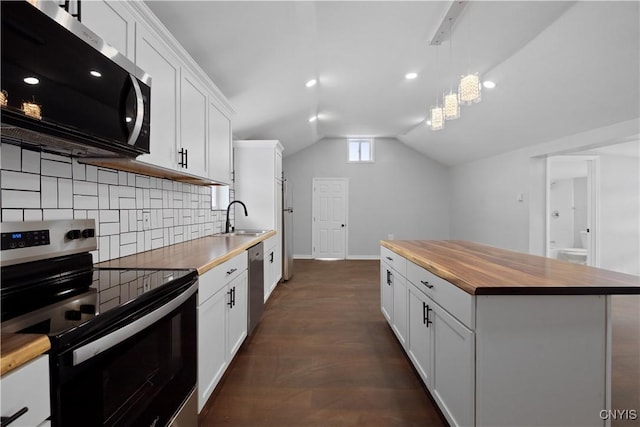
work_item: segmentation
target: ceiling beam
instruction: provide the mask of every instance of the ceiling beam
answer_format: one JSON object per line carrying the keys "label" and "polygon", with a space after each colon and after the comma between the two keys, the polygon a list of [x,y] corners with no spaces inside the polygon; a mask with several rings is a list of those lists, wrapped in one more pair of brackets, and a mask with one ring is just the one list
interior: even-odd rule
{"label": "ceiling beam", "polygon": [[447,12],[442,19],[440,24],[430,41],[430,45],[440,45],[442,42],[450,37],[450,32],[463,9],[467,5],[468,1],[457,0],[452,2]]}

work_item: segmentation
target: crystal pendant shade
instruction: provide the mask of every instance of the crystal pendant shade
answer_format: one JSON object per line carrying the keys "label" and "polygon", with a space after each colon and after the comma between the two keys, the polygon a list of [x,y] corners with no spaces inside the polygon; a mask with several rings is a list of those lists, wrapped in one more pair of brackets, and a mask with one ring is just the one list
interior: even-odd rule
{"label": "crystal pendant shade", "polygon": [[444,118],[447,120],[451,120],[456,119],[460,117],[460,106],[457,93],[451,91],[450,93],[445,95],[443,100]]}
{"label": "crystal pendant shade", "polygon": [[470,105],[481,101],[481,86],[479,77],[477,73],[469,74],[461,78],[459,86],[459,99],[461,104],[466,105]]}
{"label": "crystal pendant shade", "polygon": [[444,128],[444,112],[442,107],[437,106],[431,108],[431,130],[440,130]]}

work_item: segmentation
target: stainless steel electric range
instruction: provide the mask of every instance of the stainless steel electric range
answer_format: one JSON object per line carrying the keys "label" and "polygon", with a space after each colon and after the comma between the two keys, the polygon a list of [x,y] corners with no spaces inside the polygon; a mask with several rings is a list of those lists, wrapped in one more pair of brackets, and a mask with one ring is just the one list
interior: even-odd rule
{"label": "stainless steel electric range", "polygon": [[1,223],[1,328],[3,333],[34,333],[47,334],[51,342],[50,359],[51,422],[54,427],[85,426],[164,426],[183,418],[196,419],[196,318],[197,273],[193,270],[169,270],[108,269],[94,268],[91,252],[96,249],[95,220]]}

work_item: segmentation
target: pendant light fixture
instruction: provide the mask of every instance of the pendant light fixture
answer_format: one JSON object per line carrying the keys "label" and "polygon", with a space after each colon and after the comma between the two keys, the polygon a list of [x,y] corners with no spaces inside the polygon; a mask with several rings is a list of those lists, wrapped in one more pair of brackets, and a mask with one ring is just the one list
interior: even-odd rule
{"label": "pendant light fixture", "polygon": [[[443,100],[444,118],[447,120],[452,120],[460,118],[460,106],[459,102],[458,93],[453,91],[453,83],[451,83],[450,89],[449,93],[444,95]],[[450,60],[451,69],[453,69],[452,36],[452,26],[453,18],[449,18],[450,31],[449,32]]]}
{"label": "pendant light fixture", "polygon": [[[436,105],[431,108],[430,112],[431,122],[430,126],[431,130],[435,131],[444,129],[444,111],[443,107],[439,103],[439,98],[437,88],[436,89]],[[436,81],[437,83],[439,73],[438,72],[438,46],[436,46],[435,57],[436,55]]]}
{"label": "pendant light fixture", "polygon": [[[473,73],[467,72],[467,75],[462,76],[458,90],[460,103],[463,105],[470,105],[481,101],[481,87],[480,78],[477,72]],[[467,8],[468,33],[467,40],[467,65],[469,70],[470,57],[469,52],[469,47],[471,39],[470,34],[470,27],[471,23],[470,8]]]}

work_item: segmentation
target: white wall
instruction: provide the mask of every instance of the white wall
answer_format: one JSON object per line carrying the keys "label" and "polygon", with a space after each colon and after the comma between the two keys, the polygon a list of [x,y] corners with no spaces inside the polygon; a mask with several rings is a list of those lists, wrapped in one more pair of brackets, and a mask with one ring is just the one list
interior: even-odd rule
{"label": "white wall", "polygon": [[294,256],[311,257],[312,223],[312,177],[346,177],[349,181],[348,258],[379,256],[379,240],[388,238],[393,233],[396,239],[447,239],[449,235],[449,195],[448,168],[424,156],[395,139],[375,139],[375,164],[347,164],[347,139],[324,139],[305,149],[284,158],[285,177],[293,183],[294,231]]}
{"label": "white wall", "polygon": [[[544,254],[545,228],[545,155],[573,152],[623,140],[633,135],[637,135],[640,128],[640,120],[635,119],[600,128],[548,142],[484,159],[451,167],[450,173],[451,183],[451,222],[450,235],[452,239],[461,239],[470,240],[512,250],[537,254]],[[630,174],[638,180],[638,168]],[[517,202],[517,195],[523,193],[523,202]]]}
{"label": "white wall", "polygon": [[640,181],[639,177],[640,161],[639,157],[626,157],[602,154],[600,158],[600,230],[599,234],[600,242],[600,267],[631,274],[640,275]]}

